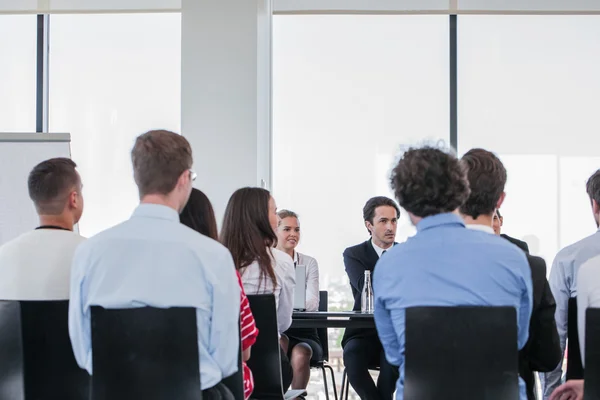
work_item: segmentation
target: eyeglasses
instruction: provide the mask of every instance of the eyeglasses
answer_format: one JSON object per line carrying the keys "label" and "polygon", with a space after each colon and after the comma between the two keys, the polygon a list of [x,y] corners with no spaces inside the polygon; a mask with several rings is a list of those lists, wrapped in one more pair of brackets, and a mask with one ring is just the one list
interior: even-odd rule
{"label": "eyeglasses", "polygon": [[197,175],[194,171],[190,169],[189,171],[190,173],[190,177],[191,181],[195,181],[197,177]]}

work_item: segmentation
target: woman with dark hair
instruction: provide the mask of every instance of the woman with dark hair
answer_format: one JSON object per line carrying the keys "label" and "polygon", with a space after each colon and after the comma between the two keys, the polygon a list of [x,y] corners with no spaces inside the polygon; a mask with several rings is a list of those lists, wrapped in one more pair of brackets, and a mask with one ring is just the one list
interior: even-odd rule
{"label": "woman with dark hair", "polygon": [[[207,196],[200,190],[193,188],[188,202],[180,215],[180,222],[201,234],[218,241],[218,234],[216,220],[212,206]],[[241,280],[241,277],[238,271],[237,275],[241,290],[241,303],[240,314],[241,328],[240,330],[243,359],[244,395],[247,400],[252,393],[254,385],[252,373],[246,363],[250,357],[250,348],[256,341],[258,333]]]}
{"label": "woman with dark hair", "polygon": [[200,233],[217,241],[218,241],[218,232],[216,220],[213,208],[211,203],[207,196],[201,191],[193,187],[188,202],[180,214],[180,219],[181,223]]}
{"label": "woman with dark hair", "polygon": [[[259,188],[243,188],[236,191],[231,197],[226,208],[221,235],[221,241],[230,251],[233,257],[234,263],[241,275],[244,288],[247,294],[274,294],[276,303],[278,327],[280,336],[290,327],[292,320],[295,273],[292,259],[289,255],[276,249],[278,217],[275,201],[267,190]],[[290,387],[292,379],[292,371],[289,360],[282,348],[281,355],[284,392]],[[281,341],[285,344],[287,339],[284,334]]]}

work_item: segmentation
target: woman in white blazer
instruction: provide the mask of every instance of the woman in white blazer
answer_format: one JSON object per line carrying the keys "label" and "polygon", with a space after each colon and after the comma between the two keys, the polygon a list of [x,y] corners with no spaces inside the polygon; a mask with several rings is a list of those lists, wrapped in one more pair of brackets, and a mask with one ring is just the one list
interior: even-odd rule
{"label": "woman in white blazer", "polygon": [[[314,258],[297,252],[296,248],[300,240],[300,227],[298,215],[288,210],[282,210],[278,212],[279,218],[277,233],[278,239],[277,248],[291,257],[294,262],[294,268],[299,265],[305,266],[306,272],[306,311],[318,311],[319,305],[319,278],[318,263]],[[289,339],[287,351],[293,370],[292,389],[306,389],[310,377],[310,360],[317,361],[323,360],[323,353],[322,346],[315,328],[296,328],[287,330],[285,334]]]}

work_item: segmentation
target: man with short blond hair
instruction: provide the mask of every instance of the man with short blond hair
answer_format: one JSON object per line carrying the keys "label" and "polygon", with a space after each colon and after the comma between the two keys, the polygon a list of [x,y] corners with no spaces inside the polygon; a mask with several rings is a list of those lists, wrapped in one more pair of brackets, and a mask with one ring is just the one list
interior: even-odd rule
{"label": "man with short blond hair", "polygon": [[90,307],[96,305],[108,308],[127,308],[148,306],[169,308],[175,306],[197,308],[198,343],[201,387],[204,399],[233,399],[233,394],[220,382],[237,371],[240,338],[239,334],[240,290],[232,258],[228,250],[218,242],[200,234],[180,223],[178,216],[188,201],[196,174],[191,170],[193,159],[190,145],[184,137],[168,131],[159,130],[148,132],[138,137],[131,153],[135,180],[139,190],[141,202],[129,220],[97,235],[80,247],[75,255],[72,272],[69,329],[74,352],[78,364],[92,374],[92,358],[90,316]]}

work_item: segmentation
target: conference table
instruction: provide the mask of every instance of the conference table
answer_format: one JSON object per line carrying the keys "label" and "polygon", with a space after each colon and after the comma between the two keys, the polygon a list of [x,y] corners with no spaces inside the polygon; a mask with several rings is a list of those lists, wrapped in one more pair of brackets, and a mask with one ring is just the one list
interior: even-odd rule
{"label": "conference table", "polygon": [[374,318],[372,313],[364,313],[352,311],[320,311],[314,312],[294,311],[292,317],[292,323],[291,328],[375,328]]}

